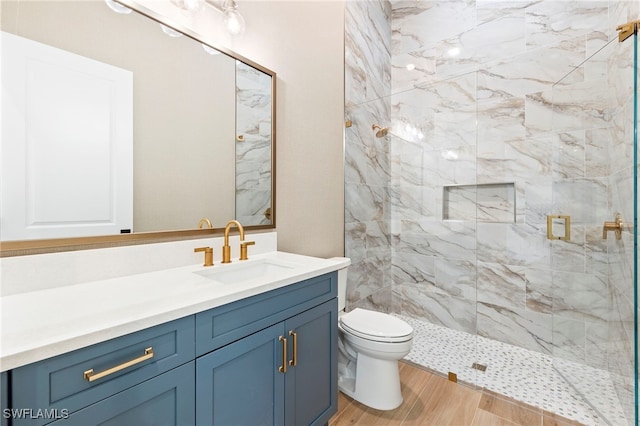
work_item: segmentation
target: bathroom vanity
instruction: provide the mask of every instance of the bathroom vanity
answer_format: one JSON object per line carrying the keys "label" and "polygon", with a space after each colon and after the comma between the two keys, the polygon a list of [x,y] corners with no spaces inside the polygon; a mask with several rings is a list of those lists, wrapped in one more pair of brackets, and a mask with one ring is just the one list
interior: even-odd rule
{"label": "bathroom vanity", "polygon": [[[21,425],[64,424],[274,424],[278,425],[325,424],[337,409],[337,270],[349,264],[347,260],[327,260],[276,252],[243,262],[209,268],[187,267],[32,293],[30,298],[71,297],[68,292],[97,295],[108,288],[116,292],[128,287],[130,293],[156,291],[144,299],[117,301],[117,297],[104,296],[103,302],[95,305],[96,313],[80,321],[84,309],[80,307],[73,313],[61,312],[49,322],[40,315],[42,331],[31,321],[21,325],[28,313],[19,314],[15,306],[7,313],[8,302],[20,303],[20,296],[10,301],[3,297],[3,315],[19,315],[10,322],[15,329],[3,334],[2,365],[3,405],[3,424]],[[53,338],[37,343],[37,339],[62,326]],[[30,327],[33,335],[23,334],[25,345],[14,339]],[[109,338],[103,337],[132,328],[140,329]],[[110,321],[108,312],[122,318]],[[142,318],[135,312],[137,307],[143,311]],[[22,309],[33,310],[28,304]],[[44,305],[43,310],[55,310]]]}

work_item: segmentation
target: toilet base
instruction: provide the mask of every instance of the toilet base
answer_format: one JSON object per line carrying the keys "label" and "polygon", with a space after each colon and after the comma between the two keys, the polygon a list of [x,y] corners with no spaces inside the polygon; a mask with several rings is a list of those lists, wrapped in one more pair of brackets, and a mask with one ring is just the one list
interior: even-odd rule
{"label": "toilet base", "polygon": [[351,375],[341,375],[338,380],[338,387],[340,391],[363,404],[375,409],[382,410],[391,410],[400,406],[403,400],[400,388],[400,382],[398,364],[397,360],[383,360],[373,358],[359,352],[355,363],[356,367],[355,382]]}

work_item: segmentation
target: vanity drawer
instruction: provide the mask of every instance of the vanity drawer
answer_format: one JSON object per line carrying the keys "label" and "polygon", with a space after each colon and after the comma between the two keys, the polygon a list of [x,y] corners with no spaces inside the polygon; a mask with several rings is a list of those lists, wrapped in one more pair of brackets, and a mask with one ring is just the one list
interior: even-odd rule
{"label": "vanity drawer", "polygon": [[274,324],[333,298],[337,297],[337,272],[333,272],[316,277],[229,304],[196,314],[196,356],[202,355]]}
{"label": "vanity drawer", "polygon": [[[55,413],[66,412],[71,413],[164,372],[188,362],[194,358],[194,316],[184,318],[120,337],[12,370],[11,375],[12,408],[33,410],[32,415],[14,419],[14,424],[45,424],[52,419],[40,418],[36,414],[46,410]],[[86,371],[93,369],[93,377],[87,377]]]}

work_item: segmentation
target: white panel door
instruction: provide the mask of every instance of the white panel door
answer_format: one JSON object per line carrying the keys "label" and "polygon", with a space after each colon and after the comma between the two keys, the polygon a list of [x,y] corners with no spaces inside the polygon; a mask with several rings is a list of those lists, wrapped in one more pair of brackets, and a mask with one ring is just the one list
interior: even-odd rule
{"label": "white panel door", "polygon": [[132,230],[133,210],[133,77],[131,72],[17,36],[2,32],[2,118],[0,211],[1,217],[0,237],[1,241],[119,234],[123,230]]}

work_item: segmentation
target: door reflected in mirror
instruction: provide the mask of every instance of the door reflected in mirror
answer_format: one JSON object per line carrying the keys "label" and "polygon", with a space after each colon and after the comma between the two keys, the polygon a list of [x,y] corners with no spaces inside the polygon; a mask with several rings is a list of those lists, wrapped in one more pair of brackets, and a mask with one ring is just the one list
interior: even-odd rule
{"label": "door reflected in mirror", "polygon": [[[209,218],[216,229],[235,218],[248,227],[274,227],[272,218],[274,178],[273,93],[275,74],[261,66],[223,54],[188,36],[169,37],[155,20],[136,12],[124,15],[112,12],[104,2],[3,1],[1,5],[2,32],[25,43],[65,54],[52,63],[49,56],[23,52],[19,71],[14,60],[6,61],[4,43],[2,54],[2,162],[2,241],[95,236],[123,233],[143,233],[195,229],[201,217]],[[90,66],[129,76],[130,93],[124,93],[111,77],[99,73],[88,79],[86,70],[77,66],[82,60]],[[55,84],[64,77],[67,86]]]}

